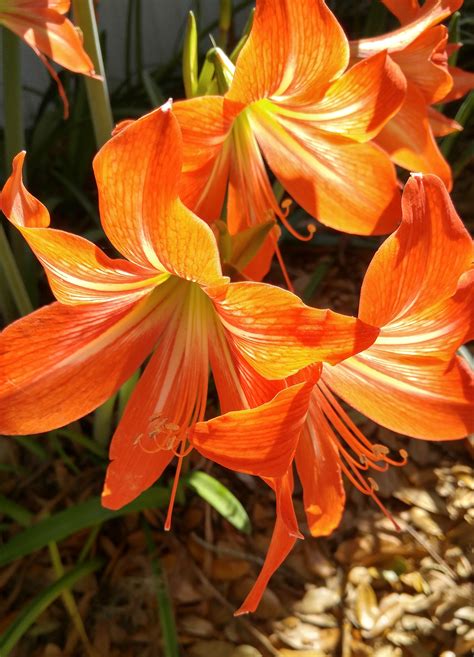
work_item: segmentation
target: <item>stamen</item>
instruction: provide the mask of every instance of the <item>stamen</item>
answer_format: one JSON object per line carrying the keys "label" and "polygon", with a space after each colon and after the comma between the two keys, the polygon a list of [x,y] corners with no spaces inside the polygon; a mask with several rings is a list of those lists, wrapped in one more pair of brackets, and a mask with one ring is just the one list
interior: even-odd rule
{"label": "stamen", "polygon": [[[353,422],[338,402],[326,384],[321,379],[315,391],[317,397],[318,405],[324,419],[328,437],[332,440],[338,452],[341,469],[355,487],[362,493],[372,498],[387,518],[393,523],[395,528],[399,530],[399,526],[375,493],[379,490],[377,482],[370,476],[364,477],[362,473],[370,469],[382,472],[386,471],[390,465],[400,467],[406,465],[408,455],[405,449],[399,449],[400,460],[395,460],[389,456],[390,450],[383,444],[372,444]],[[357,455],[358,460],[348,451],[344,443]]]}
{"label": "stamen", "polygon": [[279,247],[276,238],[274,237],[275,248],[275,252],[287,287],[290,292],[295,293],[295,290],[290,278]]}
{"label": "stamen", "polygon": [[287,218],[289,214],[290,208],[292,204],[291,199],[284,199],[281,204],[282,211],[277,214],[285,227],[291,235],[300,241],[310,241],[314,235],[316,231],[316,226],[311,223],[307,225],[308,235],[305,236],[299,233],[289,222]]}
{"label": "stamen", "polygon": [[171,528],[171,522],[172,516],[179,480],[180,475],[184,456],[191,450],[185,450],[186,437],[181,442],[181,452],[177,454],[178,458],[178,462],[173,483],[167,514],[164,526],[164,531],[169,531]]}

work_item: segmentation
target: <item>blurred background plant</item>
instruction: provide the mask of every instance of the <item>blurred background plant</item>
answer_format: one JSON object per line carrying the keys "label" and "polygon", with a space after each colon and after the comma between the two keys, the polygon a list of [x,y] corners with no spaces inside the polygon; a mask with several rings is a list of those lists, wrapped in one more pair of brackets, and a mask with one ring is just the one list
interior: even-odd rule
{"label": "blurred background plant", "polygon": [[[252,520],[260,547],[269,539],[271,523],[267,493],[255,489],[255,483],[214,468],[213,474],[202,471],[202,463],[193,461],[180,488],[181,518],[176,514],[175,535],[162,537],[162,511],[168,499],[166,480],[117,513],[102,509],[98,498],[107,461],[107,445],[136,380],[136,375],[110,400],[86,419],[45,435],[0,439],[0,590],[0,656],[10,655],[160,655],[199,654],[219,655],[298,654],[299,641],[322,650],[311,655],[337,654],[353,614],[369,609],[360,625],[374,627],[378,606],[370,581],[379,578],[378,589],[387,584],[383,568],[394,580],[414,571],[420,579],[414,588],[421,596],[425,580],[416,569],[426,550],[408,564],[420,546],[417,542],[405,554],[398,543],[391,553],[382,545],[366,588],[333,623],[328,613],[317,638],[281,639],[290,626],[279,627],[281,652],[267,639],[268,628],[304,583],[347,577],[353,564],[342,555],[337,571],[330,555],[336,544],[327,538],[305,558],[305,568],[295,559],[286,567],[286,583],[279,598],[269,591],[256,625],[244,620],[229,626],[235,589],[245,589],[252,559],[245,554]],[[51,211],[54,228],[64,228],[97,242],[113,257],[100,225],[91,161],[115,122],[140,116],[170,98],[185,97],[182,73],[183,35],[195,40],[199,54],[199,71],[213,75],[212,64],[205,55],[214,42],[232,54],[251,18],[252,0],[179,2],[183,17],[175,36],[159,24],[169,9],[162,0],[125,0],[119,4],[126,17],[124,33],[117,36],[123,45],[122,75],[110,85],[110,107],[106,84],[60,69],[58,73],[69,100],[70,113],[66,121],[55,81],[51,78],[45,88],[26,81],[29,72],[21,68],[19,38],[2,28],[3,82],[5,116],[1,138],[0,180],[7,179],[12,154],[24,147],[28,152],[28,187]],[[281,247],[297,289],[306,302],[346,312],[356,312],[358,285],[379,239],[352,237],[321,227],[313,241],[303,247],[284,232]],[[470,179],[474,170],[474,97],[472,93],[464,99],[447,105],[442,110],[464,126],[464,131],[441,139],[441,147],[452,167],[455,180],[452,198],[469,228],[474,227],[474,190]],[[12,234],[8,238],[20,280],[14,293],[0,276],[0,308],[4,324],[52,299],[43,271],[21,240]],[[73,18],[83,31],[86,49],[107,81],[112,64],[111,33],[103,14],[118,11],[119,0],[102,0],[96,4],[98,30],[88,0],[73,0]],[[396,21],[377,0],[329,0],[329,5],[352,38],[377,35],[396,26]],[[450,39],[465,46],[452,56],[463,69],[474,69],[474,0],[466,0],[462,9],[450,19]],[[423,484],[423,468],[449,454],[438,446],[428,448],[408,477]],[[355,536],[356,512],[360,506],[356,492],[340,537]],[[410,502],[425,513],[440,513],[435,502],[418,499]],[[445,524],[440,529],[441,552],[453,548],[448,539],[450,527]],[[377,512],[371,509],[364,519],[374,535],[386,528],[376,528]],[[144,37],[151,10],[159,28],[153,39]],[[406,648],[393,641],[382,657],[399,657]],[[184,54],[185,64],[198,85],[196,67],[189,49]],[[405,653],[429,657],[451,647],[442,637],[439,650]],[[452,460],[465,459],[462,445],[454,447]],[[393,490],[408,488],[407,480],[392,480]],[[282,276],[275,267],[268,279],[279,285]],[[306,219],[302,209],[292,213],[295,222]],[[179,641],[173,608],[179,606]],[[308,612],[323,614],[331,608],[329,604]],[[344,656],[377,654],[368,652],[343,652]],[[243,641],[259,647],[236,648]],[[194,18],[188,18],[185,9],[192,9]],[[19,112],[20,101],[29,111]],[[2,266],[9,266],[2,251]],[[163,41],[174,45],[164,50]]]}

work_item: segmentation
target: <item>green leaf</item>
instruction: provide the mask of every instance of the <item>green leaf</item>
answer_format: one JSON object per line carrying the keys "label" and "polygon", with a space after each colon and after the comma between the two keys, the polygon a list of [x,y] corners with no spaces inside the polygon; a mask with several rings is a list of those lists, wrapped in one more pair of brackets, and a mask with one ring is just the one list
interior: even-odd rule
{"label": "green leaf", "polygon": [[28,604],[22,610],[12,623],[0,637],[0,656],[7,657],[16,644],[45,609],[51,604],[64,592],[68,590],[78,581],[96,570],[103,564],[103,560],[97,559],[76,567],[45,589]]}
{"label": "green leaf", "polygon": [[253,24],[255,10],[254,7],[251,11],[241,37],[236,45],[230,55],[230,60],[235,63],[243,47],[247,41]]}
{"label": "green leaf", "polygon": [[59,541],[84,529],[89,528],[106,521],[130,513],[152,508],[160,508],[166,506],[169,500],[169,489],[154,487],[145,492],[130,504],[117,511],[112,511],[102,507],[99,496],[58,513],[42,520],[18,534],[5,544],[0,547],[0,567],[46,546],[52,541]]}
{"label": "green leaf", "polygon": [[196,493],[206,501],[231,524],[244,533],[249,534],[251,530],[251,525],[249,517],[246,511],[242,505],[232,492],[212,476],[200,471],[196,471],[189,474],[185,480],[188,486],[193,489]]}
{"label": "green leaf", "polygon": [[153,538],[152,532],[148,524],[144,519],[143,526],[147,547],[150,553],[151,563],[156,594],[157,604],[163,640],[164,657],[180,657],[179,646],[172,601],[165,572],[160,561]]}
{"label": "green leaf", "polygon": [[191,98],[197,95],[198,85],[198,35],[196,21],[194,14],[191,10],[188,16],[184,40],[182,64],[182,73],[186,97]]}
{"label": "green leaf", "polygon": [[309,303],[309,302],[315,293],[317,289],[324,279],[330,268],[332,260],[327,261],[321,261],[316,267],[313,273],[302,294],[302,298],[305,303]]}
{"label": "green leaf", "polygon": [[19,505],[0,494],[0,514],[3,514],[11,518],[19,524],[23,526],[27,526],[31,524],[33,516],[27,509]]}
{"label": "green leaf", "polygon": [[242,271],[252,260],[257,254],[270,232],[277,223],[273,220],[269,220],[251,227],[231,236],[232,242],[232,256],[230,262],[237,270]]}
{"label": "green leaf", "polygon": [[[457,122],[463,126],[466,126],[474,113],[474,92],[471,92],[464,100],[454,118]],[[449,135],[444,138],[441,144],[441,151],[446,158],[449,156],[454,145],[459,137],[460,133],[456,132]]]}

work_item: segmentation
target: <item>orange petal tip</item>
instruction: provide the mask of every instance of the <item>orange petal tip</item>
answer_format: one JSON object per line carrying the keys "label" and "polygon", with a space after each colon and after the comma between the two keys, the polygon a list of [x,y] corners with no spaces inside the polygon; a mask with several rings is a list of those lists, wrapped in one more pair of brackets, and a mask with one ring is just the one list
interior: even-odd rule
{"label": "orange petal tip", "polygon": [[103,498],[107,496],[110,496],[112,492],[110,488],[106,485],[105,485],[103,489],[101,497]]}
{"label": "orange petal tip", "polygon": [[173,105],[173,100],[174,99],[170,98],[162,105],[161,104],[160,110],[163,112],[167,112],[172,111]]}

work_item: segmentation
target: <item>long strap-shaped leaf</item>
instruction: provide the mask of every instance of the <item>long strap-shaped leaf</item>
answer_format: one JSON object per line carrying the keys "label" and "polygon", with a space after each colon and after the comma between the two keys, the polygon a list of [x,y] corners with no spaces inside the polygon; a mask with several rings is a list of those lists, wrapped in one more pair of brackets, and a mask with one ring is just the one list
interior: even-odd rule
{"label": "long strap-shaped leaf", "polygon": [[116,517],[147,509],[165,507],[169,500],[169,491],[164,488],[155,487],[146,491],[130,504],[117,511],[111,511],[103,508],[98,497],[89,500],[51,516],[26,529],[12,538],[9,542],[0,547],[0,567],[46,546],[52,541],[59,541],[77,532]]}
{"label": "long strap-shaped leaf", "polygon": [[16,644],[44,610],[65,591],[70,589],[78,581],[96,570],[103,564],[103,560],[96,559],[81,565],[74,568],[61,578],[53,583],[34,598],[20,613],[0,638],[0,656],[7,657]]}

